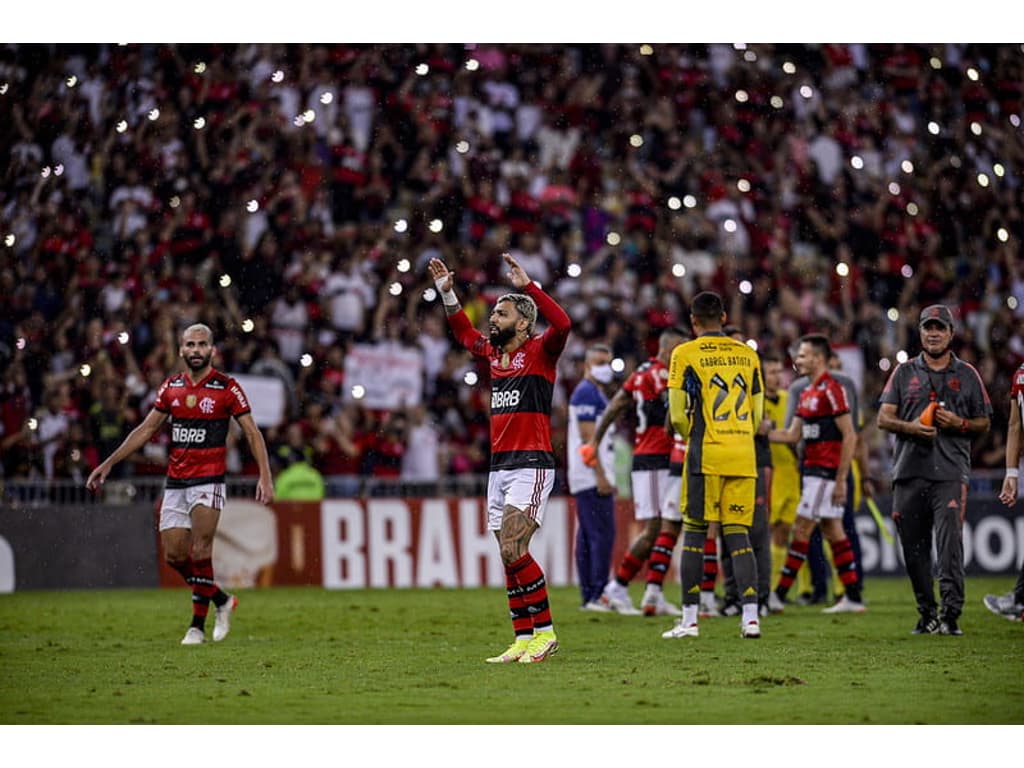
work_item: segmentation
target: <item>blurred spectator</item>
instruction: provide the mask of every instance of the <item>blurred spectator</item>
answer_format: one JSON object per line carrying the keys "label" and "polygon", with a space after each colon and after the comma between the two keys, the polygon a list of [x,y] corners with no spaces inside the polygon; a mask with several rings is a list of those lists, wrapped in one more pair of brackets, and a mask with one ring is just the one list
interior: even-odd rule
{"label": "blurred spectator", "polygon": [[[130,413],[125,406],[123,394],[120,388],[108,385],[101,388],[99,399],[91,405],[88,411],[88,439],[98,455],[104,457],[108,456],[122,443],[134,426]],[[108,476],[112,479],[119,479],[126,476],[128,465],[122,462],[115,466]]]}
{"label": "blurred spectator", "polygon": [[[981,369],[1002,421],[1010,372],[1024,361],[1024,272],[1019,257],[1024,230],[1021,62],[1017,46],[988,44],[745,45],[658,44],[648,53],[626,44],[366,45],[50,45],[42,57],[34,46],[10,44],[5,49],[8,119],[0,124],[0,353],[3,466],[6,476],[30,473],[32,444],[25,425],[52,386],[68,383],[73,407],[88,413],[108,386],[122,390],[131,408],[144,413],[148,372],[178,365],[176,331],[199,318],[215,329],[225,367],[245,373],[254,365],[285,380],[289,422],[319,400],[330,423],[340,407],[347,345],[373,338],[423,349],[425,407],[453,441],[441,458],[442,476],[486,467],[486,403],[478,394],[488,372],[450,355],[448,333],[432,324],[430,285],[416,277],[433,256],[452,264],[470,321],[482,328],[501,277],[498,254],[511,249],[574,318],[574,344],[607,343],[631,371],[697,291],[714,288],[737,298],[729,317],[762,347],[789,360],[789,346],[805,332],[824,332],[858,350],[864,402],[873,403],[898,355],[918,352],[914,320],[924,304],[945,303],[963,320],[955,352]],[[421,297],[403,312],[379,305],[393,282]],[[555,384],[553,425],[564,424],[570,376]],[[999,466],[997,445],[981,451],[976,466]],[[164,454],[154,444],[136,464],[141,471]],[[356,452],[366,419],[350,415]],[[309,369],[297,365],[305,351],[314,357]]]}

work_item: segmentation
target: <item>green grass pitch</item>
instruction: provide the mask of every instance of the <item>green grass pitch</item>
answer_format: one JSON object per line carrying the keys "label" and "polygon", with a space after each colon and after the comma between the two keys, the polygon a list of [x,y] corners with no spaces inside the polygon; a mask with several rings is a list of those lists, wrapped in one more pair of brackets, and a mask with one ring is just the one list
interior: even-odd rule
{"label": "green grass pitch", "polygon": [[242,591],[230,636],[223,642],[183,648],[179,643],[191,615],[187,590],[24,592],[0,596],[0,725],[173,725],[592,725],[801,725],[1024,724],[1024,625],[993,616],[980,604],[983,593],[1007,591],[1012,578],[969,578],[962,637],[910,635],[916,619],[908,583],[902,579],[874,579],[866,585],[867,614],[823,616],[819,607],[788,607],[783,615],[764,618],[762,640],[740,640],[737,618],[704,619],[697,639],[665,640],[659,636],[672,619],[580,613],[575,588],[552,589],[551,599],[561,650],[548,661],[537,665],[488,665],[482,660],[504,648],[511,634],[503,591],[493,589],[329,591],[313,587]]}

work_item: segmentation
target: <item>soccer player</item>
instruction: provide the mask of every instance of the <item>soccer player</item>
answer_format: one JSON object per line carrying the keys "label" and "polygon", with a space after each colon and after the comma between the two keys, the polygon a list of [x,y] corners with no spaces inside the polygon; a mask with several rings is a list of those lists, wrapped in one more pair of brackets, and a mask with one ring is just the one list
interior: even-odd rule
{"label": "soccer player", "polygon": [[[877,426],[896,435],[894,452],[892,514],[898,530],[906,568],[920,618],[912,633],[919,634],[963,635],[959,623],[964,601],[964,555],[962,535],[971,460],[971,439],[989,429],[992,409],[988,393],[975,367],[959,359],[950,349],[954,331],[952,312],[944,305],[928,305],[918,318],[922,353],[895,368],[882,391]],[[937,558],[936,566],[942,610],[940,616],[934,593],[933,540]],[[937,404],[929,425],[922,422],[920,416],[931,403]]]}
{"label": "soccer player", "polygon": [[[755,436],[755,448],[757,472],[754,518],[749,534],[757,566],[757,583],[759,614],[763,616],[769,613],[768,603],[771,586],[771,539],[769,527],[769,514],[770,494],[773,470],[771,452],[767,434],[772,425],[763,419]],[[721,568],[724,578],[724,599],[721,615],[736,616],[741,613],[741,606],[728,549],[722,547]],[[746,336],[735,326],[727,325],[723,330],[728,336],[745,343]],[[705,585],[702,585],[701,618],[718,615],[715,611],[708,612],[705,608]],[[705,581],[708,573],[708,541],[705,545]],[[764,375],[764,358],[761,357],[762,375]]]}
{"label": "soccer player", "polygon": [[[601,417],[589,446],[593,451],[611,425],[632,405],[635,409],[636,423],[631,474],[631,484],[635,519],[643,524],[643,528],[618,565],[603,592],[602,601],[613,610],[625,615],[679,615],[680,611],[663,597],[663,583],[678,536],[682,521],[678,486],[671,483],[669,467],[673,441],[670,429],[666,429],[668,408],[666,389],[669,362],[673,349],[686,338],[685,331],[671,327],[660,332],[658,354],[642,363],[625,381]],[[628,585],[650,557],[651,561],[640,611],[634,606],[628,592]]]}
{"label": "soccer player", "polygon": [[[800,494],[800,477],[798,456],[793,446],[782,443],[771,443],[772,471],[770,490],[770,524],[772,569],[770,583],[773,590],[781,574],[790,542],[792,527],[795,521]],[[769,354],[762,357],[765,392],[765,420],[773,425],[785,425],[789,392],[781,387],[783,365],[778,356]],[[806,581],[808,592],[810,588],[808,572],[802,569],[798,577]]]}
{"label": "soccer player", "polygon": [[[856,382],[841,370],[841,360],[832,348],[827,364],[830,374],[842,387],[845,393],[857,439],[850,471],[847,476],[847,492],[842,522],[844,531],[851,545],[856,569],[858,589],[863,596],[863,573],[860,540],[855,521],[855,511],[863,494],[874,496],[873,483],[868,474],[868,458],[867,445],[861,435],[863,421]],[[828,545],[826,540],[824,548],[820,525],[811,534],[807,559],[810,573],[809,579],[812,591],[809,597],[803,588],[806,572],[802,568],[798,574],[798,582],[801,586],[801,596],[799,602],[815,603],[828,601],[829,565],[823,551]],[[789,387],[784,421],[777,423],[787,427],[791,424],[797,404],[803,391],[809,386],[810,380],[805,374],[792,381]],[[845,592],[845,586],[832,567],[834,579],[833,590],[838,600]],[[775,602],[776,609],[782,609],[781,605]]]}
{"label": "soccer player", "polygon": [[614,430],[607,430],[592,461],[588,461],[580,452],[593,436],[596,422],[608,405],[608,389],[612,386],[614,374],[611,367],[612,351],[606,344],[594,344],[587,349],[583,362],[584,374],[570,396],[567,435],[567,477],[569,489],[574,498],[578,523],[575,544],[575,558],[581,595],[581,608],[588,611],[607,612],[611,609],[600,600],[609,573],[616,528],[615,515]]}
{"label": "soccer player", "polygon": [[682,617],[673,628],[661,634],[665,638],[698,637],[698,615],[705,540],[720,527],[730,557],[741,603],[741,638],[760,638],[761,632],[758,614],[757,567],[749,536],[755,505],[757,471],[754,440],[763,414],[763,388],[760,362],[755,350],[723,333],[726,314],[720,295],[707,291],[695,295],[690,308],[690,319],[696,338],[680,345],[672,352],[668,384],[671,423],[688,444],[685,465],[686,504],[683,519],[683,543],[680,569],[683,599]]}
{"label": "soccer player", "polygon": [[[1010,394],[1010,415],[1008,424],[1005,454],[1005,474],[999,498],[1007,506],[1011,508],[1016,505],[1018,498],[1019,466],[1021,457],[1022,405],[1024,401],[1024,364],[1015,371]],[[1011,621],[1024,621],[1024,561],[1022,561],[1020,573],[1012,591],[1003,595],[986,594],[983,599],[983,603],[990,611]]]}
{"label": "soccer player", "polygon": [[188,370],[170,376],[161,385],[149,414],[89,476],[85,486],[96,492],[102,485],[114,466],[146,445],[170,415],[172,422],[171,448],[160,514],[159,527],[165,559],[192,588],[193,619],[181,643],[190,646],[205,642],[205,622],[211,601],[215,607],[214,641],[222,641],[229,633],[231,617],[238,604],[237,597],[224,592],[215,582],[212,561],[213,543],[225,497],[226,445],[230,418],[234,417],[241,428],[260,471],[254,498],[265,504],[273,500],[273,482],[265,441],[251,414],[248,400],[237,380],[211,367],[216,349],[211,328],[203,324],[193,324],[182,333],[179,354]]}
{"label": "soccer player", "polygon": [[811,534],[818,525],[830,544],[833,562],[845,589],[843,597],[834,605],[825,609],[826,613],[861,612],[865,610],[857,584],[857,568],[851,544],[843,528],[842,521],[848,489],[847,480],[856,447],[857,438],[845,389],[831,374],[828,368],[831,346],[827,338],[820,334],[807,334],[800,339],[795,364],[799,373],[808,379],[808,386],[800,392],[793,419],[785,429],[773,429],[768,436],[770,441],[794,444],[802,439],[804,444],[801,466],[802,489],[791,541],[779,582],[769,599],[772,611],[782,610],[787,594],[807,556]]}
{"label": "soccer player", "polygon": [[[530,540],[541,524],[554,481],[555,459],[552,449],[550,419],[557,360],[564,349],[571,327],[570,318],[552,298],[539,288],[510,254],[504,253],[509,282],[518,292],[505,294],[497,299],[489,317],[489,339],[474,328],[453,291],[454,276],[440,259],[432,258],[427,267],[441,297],[452,332],[460,343],[473,354],[489,360],[491,381],[491,461],[488,485],[488,529],[495,532],[506,574],[507,593],[515,640],[502,654],[487,659],[488,663],[542,662],[558,650],[544,573],[529,551]],[[538,310],[550,325],[541,335],[534,332]]]}

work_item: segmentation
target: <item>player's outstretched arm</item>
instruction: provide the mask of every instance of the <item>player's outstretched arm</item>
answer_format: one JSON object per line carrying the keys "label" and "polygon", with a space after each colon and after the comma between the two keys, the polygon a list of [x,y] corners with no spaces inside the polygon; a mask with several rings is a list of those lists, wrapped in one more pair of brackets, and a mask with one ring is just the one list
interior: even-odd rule
{"label": "player's outstretched arm", "polygon": [[132,430],[117,449],[91,472],[85,484],[88,489],[95,491],[101,487],[109,473],[115,465],[140,449],[151,439],[167,418],[167,414],[152,408],[142,423]]}
{"label": "player's outstretched arm", "polygon": [[454,290],[454,275],[440,259],[432,258],[428,263],[428,272],[442,298],[442,302],[448,315],[456,314],[461,307]]}

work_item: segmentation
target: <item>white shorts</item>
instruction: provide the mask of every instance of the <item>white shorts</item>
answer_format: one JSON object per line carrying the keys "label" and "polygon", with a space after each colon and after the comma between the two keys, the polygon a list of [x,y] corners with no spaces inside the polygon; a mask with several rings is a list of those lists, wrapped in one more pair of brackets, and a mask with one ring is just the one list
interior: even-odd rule
{"label": "white shorts", "polygon": [[666,497],[665,502],[662,508],[662,518],[673,521],[681,522],[683,517],[682,513],[683,495],[683,487],[682,476],[670,473],[666,488]]}
{"label": "white shorts", "polygon": [[673,478],[668,468],[655,470],[635,470],[631,472],[631,478],[634,513],[635,520],[645,520],[659,518],[677,521],[682,519],[680,504],[681,480],[677,477]]}
{"label": "white shorts", "polygon": [[490,471],[488,483],[487,529],[494,531],[500,530],[506,506],[511,506],[523,512],[540,527],[543,522],[544,514],[549,497],[553,489],[555,471],[551,469],[525,469],[500,470]]}
{"label": "white shorts", "polygon": [[182,488],[165,488],[162,499],[159,524],[160,531],[172,528],[182,528],[191,529],[192,525],[190,515],[193,508],[199,504],[217,510],[223,509],[225,498],[225,483],[210,483]]}
{"label": "white shorts", "polygon": [[835,485],[835,480],[814,476],[803,476],[801,495],[797,510],[797,515],[815,521],[832,518],[842,519],[845,508],[841,505],[833,505],[831,500]]}

